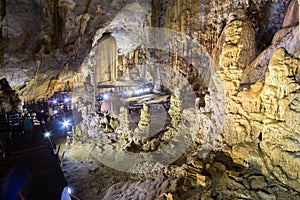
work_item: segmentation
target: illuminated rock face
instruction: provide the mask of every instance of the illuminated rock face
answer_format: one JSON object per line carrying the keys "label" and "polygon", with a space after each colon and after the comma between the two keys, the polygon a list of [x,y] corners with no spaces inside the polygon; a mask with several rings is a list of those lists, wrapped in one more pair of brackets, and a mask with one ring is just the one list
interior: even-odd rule
{"label": "illuminated rock face", "polygon": [[[137,3],[141,6],[122,10],[122,8],[137,2],[132,0],[119,1],[97,0],[90,1],[70,0],[40,1],[36,0],[29,2],[10,0],[12,1],[1,1],[1,43],[6,44],[1,47],[1,77],[6,77],[14,89],[23,88],[20,92],[22,98],[26,100],[41,97],[47,93],[51,95],[54,91],[64,90],[75,83],[84,82],[86,77],[78,77],[78,73],[84,73],[86,67],[81,68],[81,65],[90,65],[84,61],[91,52],[91,47],[96,43],[106,29],[112,29],[117,36],[117,43],[123,44],[118,48],[118,53],[124,55],[124,52],[135,51],[138,43],[125,37],[133,34],[131,30],[122,27],[129,26],[148,26],[170,28],[186,35],[202,45],[204,49],[211,53],[216,45],[220,35],[225,26],[235,15],[244,19],[248,18],[255,30],[257,36],[251,44],[257,44],[259,51],[269,44],[274,33],[281,27],[285,13],[290,1],[222,1],[204,1],[192,0],[188,1],[178,0],[163,1],[155,0],[142,0]],[[287,26],[297,23],[288,17],[291,20],[284,20]],[[251,59],[251,56],[242,56],[243,59]],[[290,7],[295,8],[296,4],[295,0]],[[138,35],[133,35],[129,38],[138,38]],[[177,64],[178,60],[171,61]],[[112,20],[117,16],[117,20]],[[296,16],[293,14],[288,16]]]}
{"label": "illuminated rock face", "polygon": [[[90,51],[94,36],[97,30],[107,26],[125,5],[135,2],[131,0],[120,1],[96,0],[90,1],[72,0],[38,1],[40,0],[29,1],[1,1],[1,29],[0,78],[6,77],[14,89],[23,88],[19,92],[23,100],[28,100],[43,97],[47,92],[50,96],[54,91],[65,90],[67,80],[72,87],[73,77],[79,70],[80,66]],[[139,1],[143,4],[147,1]]]}
{"label": "illuminated rock face", "polygon": [[[172,188],[172,194],[165,191],[159,193],[157,189],[148,189],[149,185],[173,183],[169,175],[168,180],[149,181],[145,183],[129,184],[122,190],[134,190],[135,186],[145,186],[145,191],[150,190],[152,195],[173,199],[179,196],[185,199],[190,188],[201,187],[203,199],[215,198],[214,192],[222,193],[220,199],[236,197],[254,199],[256,191],[260,190],[257,199],[276,199],[273,193],[277,191],[267,186],[270,182],[266,177],[275,178],[284,184],[299,191],[299,164],[300,105],[299,84],[299,52],[300,47],[296,0],[261,1],[257,0],[226,1],[172,0],[127,0],[123,1],[113,0],[54,0],[25,2],[12,0],[7,0],[6,12],[3,11],[3,1],[1,1],[1,27],[0,76],[7,78],[14,89],[19,87],[21,96],[24,101],[52,94],[57,91],[74,91],[80,94],[83,90],[92,95],[97,77],[92,76],[98,63],[118,62],[113,74],[104,72],[103,80],[109,80],[111,75],[117,78],[135,80],[139,77],[133,65],[145,64],[151,52],[139,44],[141,36],[131,29],[131,25],[137,30],[147,26],[170,28],[186,35],[190,43],[198,43],[209,53],[204,55],[212,58],[211,73],[211,84],[205,98],[205,107],[200,107],[199,98],[195,109],[184,109],[176,95],[171,97],[172,105],[169,113],[172,118],[171,124],[162,138],[150,140],[140,144],[143,151],[156,151],[163,142],[169,142],[177,132],[189,133],[199,129],[195,125],[200,121],[201,129],[194,139],[200,149],[207,151],[214,150],[226,151],[233,160],[230,166],[225,166],[217,159],[209,163],[195,159],[179,167],[176,177],[184,174],[185,178]],[[90,102],[85,102],[77,107],[82,114],[83,122],[72,131],[78,139],[89,140],[91,146],[96,144],[97,148],[90,148],[90,153],[96,157],[101,155],[103,149],[113,150],[117,148],[120,158],[125,148],[137,139],[135,132],[129,128],[130,121],[127,110],[122,108],[119,116],[120,124],[116,132],[121,141],[119,146],[104,136],[106,144],[102,144],[102,138],[95,142],[91,136],[95,136],[97,131],[97,119],[89,115],[93,106]],[[181,73],[198,93],[208,79],[185,60],[174,53],[163,58],[162,52],[156,52],[157,63],[168,58],[167,66],[175,72],[170,76],[162,76],[166,71],[151,66],[143,75],[150,82],[164,81],[167,87],[172,89],[184,84],[179,82]],[[1,108],[8,112],[15,108],[14,112],[20,110],[20,102],[16,94],[8,87],[0,87]],[[107,54],[99,54],[99,45],[105,31],[112,31],[113,41],[104,47],[113,49]],[[238,163],[245,167],[255,167],[264,174],[246,176],[232,169]],[[185,52],[205,52],[197,48],[183,49],[188,42],[176,38],[176,43],[172,45]],[[146,107],[138,127],[146,132],[150,121],[149,114]],[[211,181],[211,185],[218,187],[216,191],[211,191],[208,174],[213,175],[222,175],[222,180],[217,177]],[[201,159],[207,155],[204,151],[191,153]],[[226,183],[230,183],[233,188],[238,188],[238,194],[228,190]],[[190,122],[189,128],[179,121]],[[135,196],[143,196],[138,189]],[[200,199],[199,192],[193,198]],[[242,185],[239,180],[246,180]],[[108,191],[107,198],[112,196]]]}
{"label": "illuminated rock face", "polygon": [[[242,66],[237,63],[240,50],[243,46],[243,42],[240,40],[242,31],[241,25],[243,22],[239,20],[234,20],[225,27],[225,39],[221,49],[220,60],[217,66],[216,74],[212,74],[214,84],[211,85],[210,92],[211,97],[208,103],[212,105],[211,116],[210,129],[203,129],[206,135],[211,134],[208,131],[214,130],[215,140],[220,142],[213,147],[228,151],[235,162],[246,166],[250,166],[254,164],[260,166],[263,172],[271,177],[275,177],[283,183],[299,191],[299,169],[300,161],[298,157],[299,151],[299,133],[300,135],[299,123],[300,117],[297,113],[299,110],[299,90],[300,86],[297,82],[296,71],[299,64],[299,59],[290,54],[283,48],[279,48],[275,50],[268,65],[268,71],[265,76],[265,80],[253,84],[250,88],[239,91],[239,87],[242,71]],[[202,119],[207,119],[205,113],[204,111]]]}

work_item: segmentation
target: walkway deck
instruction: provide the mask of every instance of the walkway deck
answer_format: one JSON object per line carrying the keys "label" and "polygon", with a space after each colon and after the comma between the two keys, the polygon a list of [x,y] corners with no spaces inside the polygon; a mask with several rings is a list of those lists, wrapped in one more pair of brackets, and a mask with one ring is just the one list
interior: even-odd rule
{"label": "walkway deck", "polygon": [[27,170],[28,174],[26,177],[27,180],[23,190],[23,194],[25,199],[34,200],[60,200],[63,188],[67,186],[67,182],[60,167],[59,160],[57,156],[53,152],[47,138],[44,138],[44,130],[40,127],[35,127],[32,138],[29,138],[25,135],[19,135],[15,137],[11,152],[8,160],[4,166],[1,166],[1,172],[0,177],[3,181],[3,179],[11,169],[17,165],[21,166]]}

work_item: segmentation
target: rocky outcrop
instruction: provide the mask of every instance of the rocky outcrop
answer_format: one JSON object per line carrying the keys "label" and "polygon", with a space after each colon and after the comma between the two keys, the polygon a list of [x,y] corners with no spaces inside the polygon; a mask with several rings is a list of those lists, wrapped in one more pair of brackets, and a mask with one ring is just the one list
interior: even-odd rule
{"label": "rocky outcrop", "polygon": [[282,24],[282,28],[290,27],[295,26],[299,24],[299,4],[297,0],[292,0],[289,5],[288,10],[287,8],[286,14],[284,20]]}
{"label": "rocky outcrop", "polygon": [[19,113],[23,111],[22,105],[23,105],[22,101],[20,100],[19,96],[16,92],[16,91],[11,88],[8,81],[4,78],[0,80],[0,114],[10,113],[14,114],[15,113]]}
{"label": "rocky outcrop", "polygon": [[[245,70],[242,77],[242,84],[248,85],[256,82],[259,80],[263,79],[267,70],[268,63],[273,53],[277,48],[281,47],[285,48],[289,52],[297,55],[300,47],[299,40],[299,19],[298,12],[299,8],[298,5],[298,1],[291,1],[288,8],[286,15],[280,29],[277,31],[272,39],[271,45],[264,50]],[[297,76],[300,77],[300,73],[297,73]]]}
{"label": "rocky outcrop", "polygon": [[[245,166],[257,165],[261,168],[263,173],[279,180],[286,185],[299,191],[299,171],[295,170],[300,163],[300,161],[297,157],[299,150],[297,146],[299,139],[299,128],[298,126],[300,118],[297,114],[299,105],[297,105],[300,85],[296,81],[295,73],[299,63],[299,59],[290,54],[283,48],[279,48],[275,50],[268,65],[269,70],[266,74],[265,80],[252,85],[250,89],[245,89],[240,92],[238,90],[242,72],[235,63],[238,58],[237,53],[230,57],[223,54],[228,46],[225,41],[222,50],[219,65],[220,69],[216,72],[218,79],[213,79],[220,81],[215,85],[218,89],[216,94],[215,89],[211,90],[211,104],[215,104],[212,108],[212,122],[219,121],[215,124],[211,123],[212,127],[217,127],[215,134],[221,134],[221,148],[229,152],[235,162],[239,163]],[[227,39],[233,41],[231,37]],[[223,98],[218,97],[223,94]],[[236,52],[234,48],[232,52]],[[233,22],[238,24],[238,21]]]}
{"label": "rocky outcrop", "polygon": [[[216,65],[215,67],[219,66],[219,63],[225,61],[224,55],[228,58],[237,58],[236,63],[240,68],[244,70],[257,56],[257,50],[255,41],[256,35],[255,31],[252,26],[250,22],[246,20],[238,21],[234,22],[234,17],[225,28],[219,39],[215,49],[213,53],[213,61]],[[228,45],[225,48],[224,45]]]}

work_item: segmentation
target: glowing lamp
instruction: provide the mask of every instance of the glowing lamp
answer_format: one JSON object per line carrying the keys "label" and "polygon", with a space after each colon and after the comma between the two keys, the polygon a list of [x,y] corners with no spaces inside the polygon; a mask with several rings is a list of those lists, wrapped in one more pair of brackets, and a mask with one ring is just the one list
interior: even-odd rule
{"label": "glowing lamp", "polygon": [[107,100],[108,98],[108,94],[104,94],[103,97],[104,100]]}
{"label": "glowing lamp", "polygon": [[50,137],[50,132],[46,132],[45,134],[44,132],[44,137]]}
{"label": "glowing lamp", "polygon": [[63,127],[66,128],[70,125],[70,122],[67,120],[66,119],[63,123]]}
{"label": "glowing lamp", "polygon": [[66,103],[67,103],[71,100],[69,98],[65,98],[64,101]]}

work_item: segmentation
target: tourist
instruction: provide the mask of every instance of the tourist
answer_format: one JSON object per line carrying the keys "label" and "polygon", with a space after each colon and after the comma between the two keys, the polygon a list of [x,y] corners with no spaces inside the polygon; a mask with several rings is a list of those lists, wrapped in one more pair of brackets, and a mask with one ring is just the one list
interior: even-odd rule
{"label": "tourist", "polygon": [[30,116],[30,114],[28,114],[25,118],[23,124],[23,126],[25,134],[28,138],[29,139],[31,140],[32,139],[33,129],[33,121]]}

